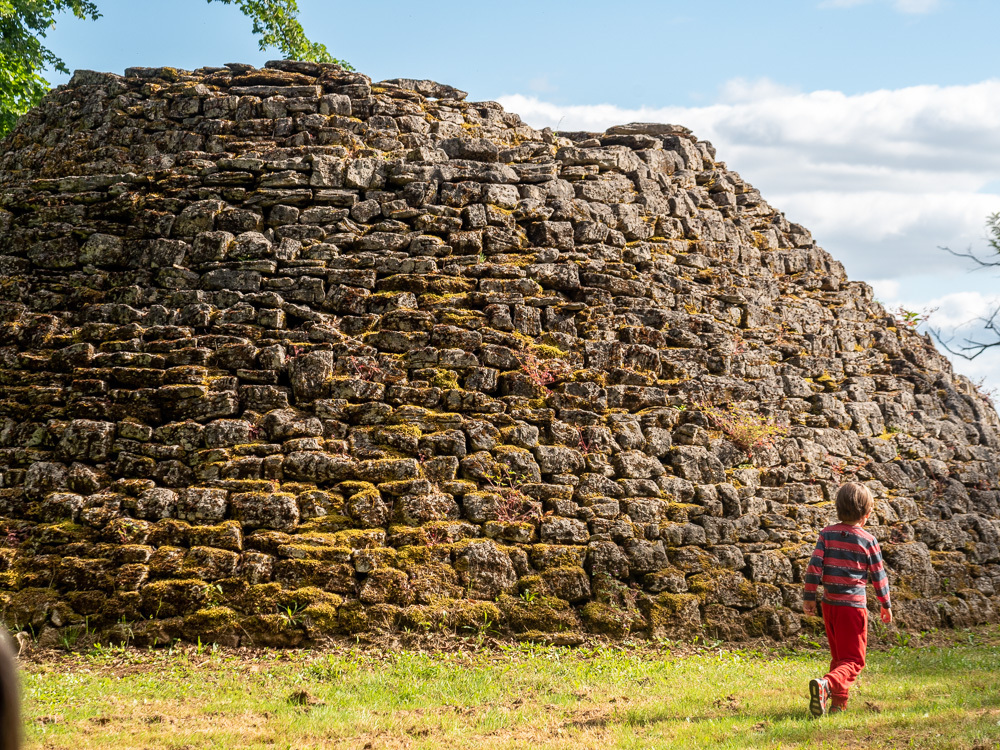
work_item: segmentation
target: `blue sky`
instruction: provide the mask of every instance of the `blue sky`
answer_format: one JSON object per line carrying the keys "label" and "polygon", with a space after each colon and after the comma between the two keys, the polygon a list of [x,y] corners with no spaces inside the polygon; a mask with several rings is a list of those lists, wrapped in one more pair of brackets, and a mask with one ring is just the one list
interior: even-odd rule
{"label": "blue sky", "polygon": [[[632,119],[679,122],[716,145],[719,157],[758,187],[772,204],[811,229],[819,244],[843,261],[851,277],[871,282],[885,304],[940,308],[930,320],[947,329],[989,311],[1000,299],[997,275],[972,271],[937,248],[984,248],[984,217],[1000,208],[1000,84],[996,32],[1000,25],[1000,3],[995,0],[797,0],[635,1],[627,3],[507,0],[503,3],[453,2],[330,2],[298,0],[307,34],[376,80],[396,77],[429,78],[463,88],[473,100],[496,99],[534,125],[597,130]],[[99,0],[104,17],[95,23],[62,18],[47,43],[71,67],[121,72],[131,65],[170,65],[189,68],[239,61],[260,64],[276,54],[258,51],[247,20],[233,7],[193,0]],[[972,363],[958,362],[958,370],[1000,386],[1000,350]]]}
{"label": "blue sky", "polygon": [[[988,59],[1000,24],[1000,4],[992,0],[871,0],[867,2],[803,0],[632,1],[615,6],[605,1],[547,2],[512,0],[500,3],[455,2],[331,2],[300,0],[301,18],[310,36],[376,79],[401,76],[446,79],[483,99],[536,91],[561,104],[609,102],[625,107],[703,104],[712,99],[731,78],[767,78],[803,90],[834,89],[848,94],[923,84],[953,85],[980,80],[989,73]],[[129,65],[167,64],[190,67],[232,61],[263,62],[270,56],[257,50],[246,20],[232,7],[192,0],[99,0],[104,17],[95,23],[64,19],[49,38],[71,67],[120,68]]]}

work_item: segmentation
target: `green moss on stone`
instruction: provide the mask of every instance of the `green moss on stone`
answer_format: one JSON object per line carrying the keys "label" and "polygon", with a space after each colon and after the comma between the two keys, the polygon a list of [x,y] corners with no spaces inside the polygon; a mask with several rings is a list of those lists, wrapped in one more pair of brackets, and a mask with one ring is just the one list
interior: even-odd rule
{"label": "green moss on stone", "polygon": [[380,529],[346,529],[335,533],[332,537],[333,543],[339,546],[351,549],[363,549],[382,546],[384,542],[385,532]]}
{"label": "green moss on stone", "polygon": [[504,594],[500,596],[497,602],[512,630],[519,632],[537,631],[548,633],[578,631],[581,626],[578,616],[569,603],[551,596],[539,595],[527,601]]}
{"label": "green moss on stone", "polygon": [[478,632],[494,630],[501,630],[503,622],[503,616],[499,607],[492,602],[456,599],[449,602],[447,609],[449,614],[448,621],[451,627],[457,632]]}
{"label": "green moss on stone", "polygon": [[370,621],[366,608],[358,601],[351,601],[346,603],[338,609],[337,616],[337,629],[341,632],[350,635],[362,633],[369,629]]}
{"label": "green moss on stone", "polygon": [[239,626],[244,635],[242,641],[246,645],[257,647],[293,647],[298,645],[305,639],[305,631],[300,625],[284,615],[278,614],[263,614],[246,617],[241,620]]}
{"label": "green moss on stone", "polygon": [[650,634],[654,636],[688,634],[700,628],[700,610],[698,597],[692,594],[680,594],[660,593],[662,594],[640,600],[647,621]]}
{"label": "green moss on stone", "polygon": [[301,613],[302,621],[308,635],[312,639],[333,635],[339,629],[339,610],[335,604],[328,602],[321,602],[307,606]]}
{"label": "green moss on stone", "polygon": [[276,583],[250,585],[244,595],[239,601],[239,609],[246,614],[261,614],[274,612],[278,606],[278,602],[283,593],[282,587]]}
{"label": "green moss on stone", "polygon": [[303,608],[315,604],[327,604],[338,607],[344,599],[339,595],[314,586],[307,586],[295,589],[282,591],[275,597],[278,609],[293,608]]}
{"label": "green moss on stone", "polygon": [[346,516],[335,514],[323,515],[299,524],[297,530],[299,534],[319,532],[320,533],[335,533],[351,527],[354,523],[352,519]]}
{"label": "green moss on stone", "polygon": [[33,530],[30,541],[35,544],[46,545],[61,545],[88,540],[93,537],[93,530],[85,526],[68,521],[63,521],[55,524],[39,525]]}
{"label": "green moss on stone", "polygon": [[228,607],[222,606],[218,606],[199,610],[185,618],[185,629],[196,634],[209,635],[234,629],[239,619],[237,613]]}
{"label": "green moss on stone", "polygon": [[595,601],[591,601],[582,607],[581,614],[584,624],[589,632],[614,638],[624,638],[635,630],[642,629],[643,624],[641,616],[636,612],[606,603]]}
{"label": "green moss on stone", "polygon": [[566,357],[568,353],[557,347],[549,345],[534,343],[530,345],[529,350],[535,355],[544,359],[560,359]]}

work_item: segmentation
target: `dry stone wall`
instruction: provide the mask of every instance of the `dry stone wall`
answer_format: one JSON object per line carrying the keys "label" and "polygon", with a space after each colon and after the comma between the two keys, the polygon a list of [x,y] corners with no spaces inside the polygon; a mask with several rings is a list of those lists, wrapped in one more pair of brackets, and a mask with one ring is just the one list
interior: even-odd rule
{"label": "dry stone wall", "polygon": [[[381,629],[498,631],[570,643],[585,633],[786,637],[802,628],[800,582],[818,528],[834,519],[831,499],[842,480],[865,481],[878,498],[872,529],[886,550],[899,620],[914,628],[994,621],[1000,577],[997,413],[922,337],[894,319],[797,225],[789,222],[683,126],[632,123],[600,133],[538,132],[492,102],[467,103],[463,92],[430,81],[377,82],[332,66],[275,61],[264,68],[131,69],[123,76],[82,71],[19,122],[0,155],[0,512],[7,539],[0,552],[0,597],[6,622],[51,644],[95,637],[158,645],[179,639],[282,646]],[[753,427],[770,429],[773,441],[751,447]]]}

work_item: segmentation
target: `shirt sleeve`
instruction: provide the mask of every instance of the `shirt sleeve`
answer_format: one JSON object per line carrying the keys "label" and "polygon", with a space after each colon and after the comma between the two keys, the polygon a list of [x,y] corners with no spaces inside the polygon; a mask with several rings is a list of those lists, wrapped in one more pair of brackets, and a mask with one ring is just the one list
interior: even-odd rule
{"label": "shirt sleeve", "polygon": [[816,601],[817,591],[817,587],[822,581],[823,569],[825,554],[825,545],[823,536],[820,534],[814,551],[806,571],[804,591],[803,597],[804,601]]}
{"label": "shirt sleeve", "polygon": [[883,607],[887,609],[891,609],[888,577],[883,563],[881,551],[877,540],[874,540],[872,545],[869,549],[869,577],[874,589],[877,598]]}

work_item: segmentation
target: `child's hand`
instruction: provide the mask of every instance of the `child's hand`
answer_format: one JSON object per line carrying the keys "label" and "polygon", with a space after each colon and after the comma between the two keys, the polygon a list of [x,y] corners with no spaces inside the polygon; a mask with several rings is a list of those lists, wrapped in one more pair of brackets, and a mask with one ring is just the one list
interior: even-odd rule
{"label": "child's hand", "polygon": [[880,613],[881,619],[883,623],[887,625],[892,622],[892,610],[882,607]]}
{"label": "child's hand", "polygon": [[803,606],[804,614],[808,616],[816,616],[816,601],[804,601]]}

